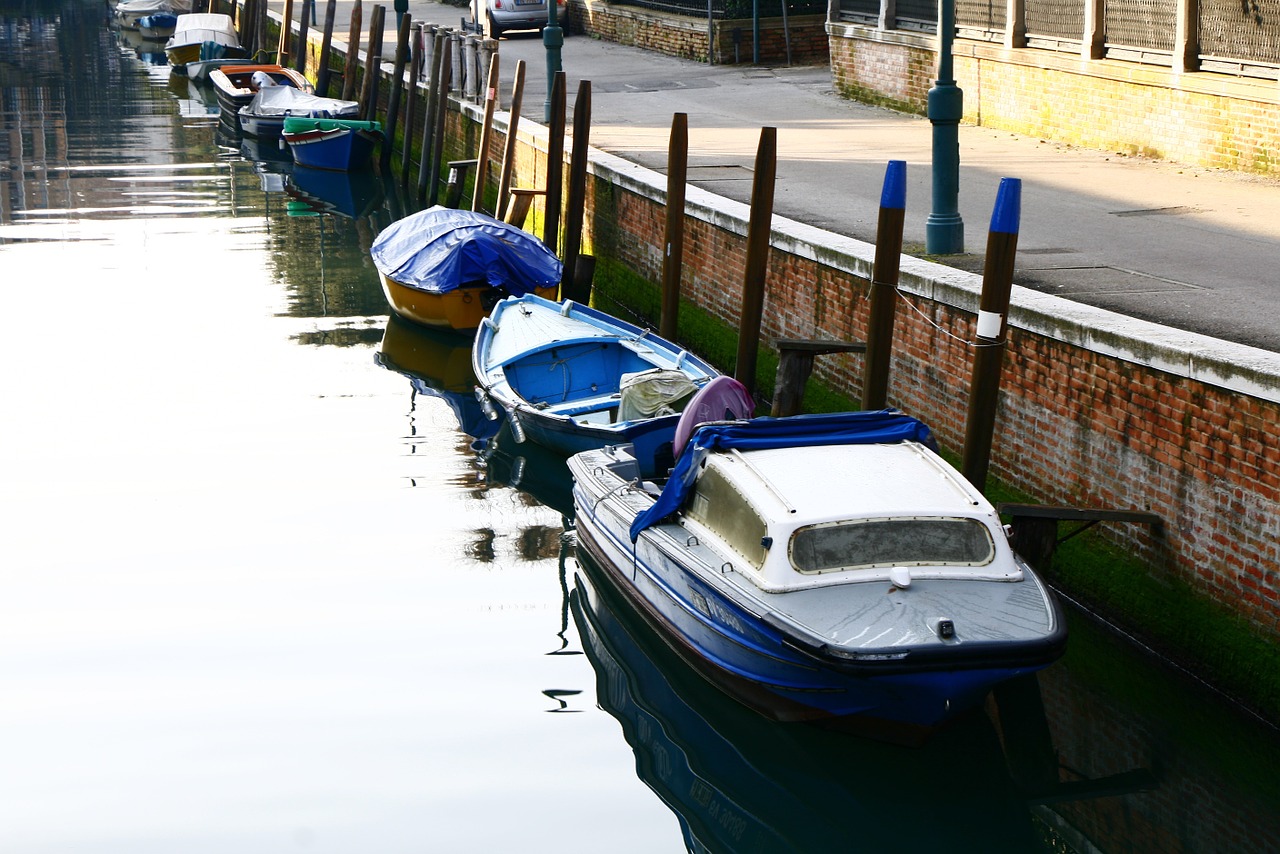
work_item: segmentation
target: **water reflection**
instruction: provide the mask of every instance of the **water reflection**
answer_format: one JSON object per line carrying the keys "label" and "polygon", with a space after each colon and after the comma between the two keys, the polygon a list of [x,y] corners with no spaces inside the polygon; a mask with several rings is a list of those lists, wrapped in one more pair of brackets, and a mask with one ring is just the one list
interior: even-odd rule
{"label": "water reflection", "polygon": [[475,394],[476,381],[471,362],[471,339],[452,332],[432,330],[401,319],[393,314],[388,319],[376,358],[378,365],[409,378],[411,391],[410,412],[416,411],[418,395],[441,399],[455,415],[458,429],[472,438],[484,440],[494,436],[502,425],[500,420],[490,420],[482,409]]}
{"label": "water reflection", "polygon": [[612,592],[608,579],[581,551],[571,589],[573,615],[587,653],[597,673],[597,702],[618,720],[636,756],[637,773],[679,818],[688,851],[729,852],[909,851],[954,850],[982,852],[1043,850],[1032,816],[1008,777],[997,737],[987,718],[971,715],[925,750],[897,747],[850,737],[837,737],[813,727],[778,725],[734,703],[685,666]]}

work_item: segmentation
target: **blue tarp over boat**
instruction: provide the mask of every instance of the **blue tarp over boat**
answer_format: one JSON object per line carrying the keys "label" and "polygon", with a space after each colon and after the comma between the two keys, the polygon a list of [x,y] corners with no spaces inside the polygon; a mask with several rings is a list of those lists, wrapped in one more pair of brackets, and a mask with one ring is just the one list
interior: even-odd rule
{"label": "blue tarp over boat", "polygon": [[641,532],[679,509],[696,478],[701,460],[712,450],[733,448],[744,451],[806,446],[891,443],[912,440],[936,450],[936,443],[929,428],[918,420],[894,410],[869,411],[803,415],[781,418],[762,417],[746,421],[708,424],[697,429],[678,460],[658,499],[651,507],[637,515],[630,529],[631,541],[635,541]]}
{"label": "blue tarp over boat", "polygon": [[395,222],[379,234],[371,249],[372,260],[382,274],[405,286],[432,293],[445,293],[466,285],[486,284],[502,288],[511,296],[519,296],[539,288],[554,287],[560,283],[563,267],[561,261],[534,235],[482,213],[435,206]]}

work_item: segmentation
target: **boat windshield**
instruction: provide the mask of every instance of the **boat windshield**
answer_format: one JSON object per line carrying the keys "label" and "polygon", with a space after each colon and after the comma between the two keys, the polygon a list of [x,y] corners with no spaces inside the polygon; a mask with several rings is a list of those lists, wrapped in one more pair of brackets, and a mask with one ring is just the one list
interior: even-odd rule
{"label": "boat windshield", "polygon": [[767,530],[765,522],[752,507],[744,495],[716,468],[707,468],[697,482],[688,508],[688,515],[714,531],[736,552],[757,569],[761,567],[766,556],[764,541]]}
{"label": "boat windshield", "polygon": [[819,524],[798,529],[792,537],[790,552],[793,565],[801,573],[819,573],[850,569],[908,566],[981,566],[992,562],[995,554],[994,544],[987,527],[976,519],[957,517],[895,517]]}

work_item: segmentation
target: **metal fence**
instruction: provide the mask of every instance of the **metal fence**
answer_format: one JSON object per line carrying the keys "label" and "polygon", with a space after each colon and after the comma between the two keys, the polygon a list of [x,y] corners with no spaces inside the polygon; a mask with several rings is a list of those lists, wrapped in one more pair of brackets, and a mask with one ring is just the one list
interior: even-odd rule
{"label": "metal fence", "polygon": [[[704,19],[710,18],[718,20],[750,19],[757,15],[762,18],[780,18],[784,15],[783,0],[614,0],[619,5],[627,5]],[[803,0],[787,0],[784,13],[788,16],[803,15],[826,15],[828,8],[827,2],[807,2]]]}
{"label": "metal fence", "polygon": [[[1080,53],[1086,40],[1102,43],[1105,58],[1171,66],[1178,51],[1176,36],[1180,2],[1188,3],[1198,39],[1190,48],[1200,70],[1271,79],[1280,78],[1280,0],[1105,0],[1099,40],[1085,33],[1087,0],[1013,0],[1021,3],[1026,47]],[[1008,0],[955,0],[957,29],[962,37],[998,42],[1004,41],[1009,15]],[[885,0],[895,11],[892,29],[936,31],[937,6],[929,0]],[[881,18],[881,0],[839,0],[840,20],[875,25]]]}

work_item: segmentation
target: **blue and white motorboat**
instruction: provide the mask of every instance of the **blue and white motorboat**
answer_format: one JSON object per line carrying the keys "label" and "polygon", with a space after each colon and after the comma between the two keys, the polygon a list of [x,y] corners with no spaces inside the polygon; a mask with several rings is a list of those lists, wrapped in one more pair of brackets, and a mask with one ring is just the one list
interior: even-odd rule
{"label": "blue and white motorboat", "polygon": [[1059,605],[1045,583],[1012,549],[994,507],[937,453],[927,426],[894,410],[703,424],[695,427],[664,484],[648,481],[627,446],[609,446],[570,457],[578,541],[609,572],[615,584],[698,672],[741,702],[778,721],[856,719],[860,727],[875,726],[895,740],[914,741],[981,703],[996,684],[1047,666],[1063,653],[1067,636]]}
{"label": "blue and white motorboat", "polygon": [[[644,329],[574,301],[554,302],[531,293],[500,300],[477,330],[472,356],[480,393],[496,409],[505,412],[516,434],[565,455],[613,444],[630,443],[646,477],[665,472],[674,461],[673,442],[683,408],[720,373],[703,359]],[[751,397],[743,394],[743,404],[734,410],[738,415],[750,415]]]}

